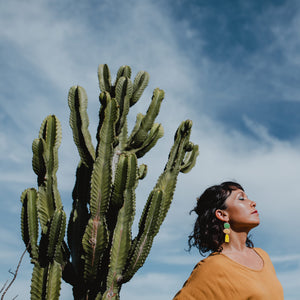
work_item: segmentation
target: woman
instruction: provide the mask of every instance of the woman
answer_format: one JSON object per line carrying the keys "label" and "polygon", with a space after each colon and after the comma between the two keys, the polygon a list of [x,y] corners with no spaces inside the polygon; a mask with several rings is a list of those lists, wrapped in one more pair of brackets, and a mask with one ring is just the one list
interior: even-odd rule
{"label": "woman", "polygon": [[198,216],[192,233],[189,238],[189,247],[196,246],[202,255],[207,252],[212,252],[209,256],[197,264],[190,276],[173,300],[196,300],[211,299],[224,300],[242,300],[246,299],[259,300],[280,300],[284,299],[282,287],[276,276],[274,268],[267,253],[259,248],[254,248],[252,242],[248,236],[249,231],[260,224],[258,212],[256,208],[256,203],[248,198],[240,184],[233,182],[225,182],[220,185],[216,185],[209,188],[197,199],[197,204],[194,210]]}

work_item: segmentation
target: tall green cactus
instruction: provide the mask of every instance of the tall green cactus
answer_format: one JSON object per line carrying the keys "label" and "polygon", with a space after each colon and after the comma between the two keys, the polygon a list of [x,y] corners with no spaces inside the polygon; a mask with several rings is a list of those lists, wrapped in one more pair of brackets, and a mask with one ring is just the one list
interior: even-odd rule
{"label": "tall green cactus", "polygon": [[[38,139],[33,141],[33,170],[37,174],[38,192],[33,188],[24,190],[21,197],[22,207],[21,221],[22,237],[34,264],[31,288],[31,299],[59,299],[61,277],[73,286],[74,299],[118,299],[122,284],[127,283],[144,263],[150,251],[153,241],[166,215],[172,200],[179,172],[187,173],[194,166],[199,153],[198,146],[189,141],[192,124],[190,120],[185,121],[178,127],[166,166],[149,196],[141,216],[137,236],[132,238],[131,229],[135,213],[135,191],[139,181],[146,176],[147,166],[142,164],[138,167],[138,159],[146,154],[164,134],[162,124],[154,123],[165,93],[158,88],[154,90],[152,99],[145,115],[138,113],[135,125],[129,136],[127,126],[127,117],[130,107],[138,101],[150,80],[147,72],[139,72],[132,83],[131,78],[131,68],[123,65],[118,71],[115,83],[111,83],[110,71],[107,65],[100,65],[98,69],[99,84],[101,91],[99,98],[101,104],[99,112],[99,123],[97,131],[97,147],[93,146],[90,134],[88,130],[89,121],[87,113],[87,96],[83,87],[75,86],[70,89],[68,99],[70,111],[70,124],[80,158],[76,173],[76,180],[72,195],[73,203],[67,230],[67,245],[64,241],[66,218],[57,188],[56,172],[58,168],[58,149],[61,139],[61,129],[58,119],[54,116],[48,116],[42,124]],[[38,245],[39,222],[41,229],[41,237]]]}

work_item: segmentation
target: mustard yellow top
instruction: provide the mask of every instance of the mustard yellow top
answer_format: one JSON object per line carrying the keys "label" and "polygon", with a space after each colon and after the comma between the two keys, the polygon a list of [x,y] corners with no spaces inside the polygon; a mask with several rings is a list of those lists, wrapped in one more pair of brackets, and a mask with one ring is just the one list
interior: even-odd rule
{"label": "mustard yellow top", "polygon": [[281,285],[277,277],[271,261],[267,253],[263,250],[259,248],[253,248],[260,255],[264,263],[262,270],[255,270],[242,265],[234,261],[222,253],[213,254],[198,263],[185,283],[182,289],[178,292],[173,300],[203,300],[207,299],[226,300],[275,300],[280,300],[284,299],[283,290]]}

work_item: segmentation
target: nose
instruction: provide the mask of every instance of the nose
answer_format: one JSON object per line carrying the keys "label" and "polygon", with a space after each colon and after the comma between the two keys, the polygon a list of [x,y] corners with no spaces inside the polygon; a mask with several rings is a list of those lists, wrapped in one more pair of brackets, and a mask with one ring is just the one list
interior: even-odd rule
{"label": "nose", "polygon": [[256,206],[256,202],[252,200],[250,200],[250,206],[255,208]]}

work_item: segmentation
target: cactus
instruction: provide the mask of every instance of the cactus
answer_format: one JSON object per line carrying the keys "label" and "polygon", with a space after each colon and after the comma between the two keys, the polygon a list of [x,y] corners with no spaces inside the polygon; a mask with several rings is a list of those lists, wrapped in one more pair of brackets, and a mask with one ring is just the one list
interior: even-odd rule
{"label": "cactus", "polygon": [[[42,124],[39,134],[39,138],[34,140],[32,145],[33,155],[32,164],[34,172],[37,174],[38,192],[33,188],[27,189],[22,193],[21,200],[22,204],[21,223],[22,237],[30,255],[31,261],[34,265],[31,288],[31,299],[58,299],[60,290],[62,271],[69,258],[69,252],[64,240],[66,221],[66,216],[63,210],[61,201],[57,186],[56,172],[58,168],[58,150],[61,140],[61,127],[57,118],[53,115],[47,117]],[[40,243],[38,246],[38,219],[41,227],[41,234]]]}
{"label": "cactus", "polygon": [[[21,223],[22,237],[30,255],[31,261],[34,265],[31,288],[31,299],[59,299],[61,277],[73,286],[74,299],[118,299],[122,285],[130,280],[146,260],[154,240],[171,204],[179,172],[186,173],[192,169],[199,153],[198,146],[189,141],[192,123],[189,119],[181,123],[176,132],[166,165],[149,196],[141,216],[137,236],[132,238],[131,229],[135,214],[135,190],[140,182],[147,174],[147,165],[138,165],[138,159],[147,153],[163,135],[162,124],[154,123],[165,93],[158,88],[154,90],[152,99],[145,115],[138,113],[135,125],[129,136],[127,126],[127,117],[130,107],[138,101],[149,81],[148,72],[140,71],[132,83],[131,78],[131,69],[128,65],[120,67],[117,73],[115,84],[111,83],[110,71],[107,65],[100,65],[98,69],[99,84],[101,92],[99,98],[101,104],[99,112],[99,123],[97,131],[97,147],[93,146],[90,134],[88,130],[89,121],[87,113],[87,97],[84,89],[79,86],[72,86],[67,97],[70,111],[70,125],[80,158],[76,173],[76,180],[72,195],[73,204],[67,228],[67,245],[64,241],[66,225],[66,216],[64,212],[57,187],[56,172],[58,168],[58,149],[61,139],[61,129],[58,119],[53,115],[46,118],[42,124],[39,134],[39,138],[34,140],[32,147],[33,152],[32,167],[37,176],[38,192],[33,188],[24,190],[21,197],[22,206]],[[42,236],[38,245],[39,224]]]}

